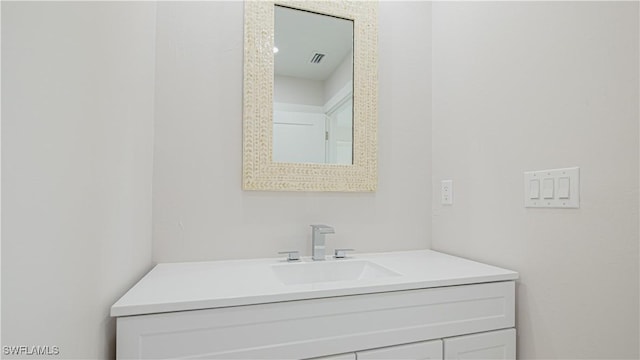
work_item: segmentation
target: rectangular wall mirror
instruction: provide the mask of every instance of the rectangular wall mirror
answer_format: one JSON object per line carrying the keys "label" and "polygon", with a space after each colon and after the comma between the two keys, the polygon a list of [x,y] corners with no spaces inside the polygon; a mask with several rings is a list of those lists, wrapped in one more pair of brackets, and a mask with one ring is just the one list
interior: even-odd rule
{"label": "rectangular wall mirror", "polygon": [[244,110],[243,119],[243,189],[250,190],[321,191],[375,191],[377,180],[377,3],[353,1],[246,1],[245,7]]}

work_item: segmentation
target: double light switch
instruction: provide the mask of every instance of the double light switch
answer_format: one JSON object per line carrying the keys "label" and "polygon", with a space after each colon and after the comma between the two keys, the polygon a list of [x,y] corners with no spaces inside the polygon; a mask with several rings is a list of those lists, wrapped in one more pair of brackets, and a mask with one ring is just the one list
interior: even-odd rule
{"label": "double light switch", "polygon": [[574,168],[556,169],[551,170],[531,171],[524,173],[525,191],[525,207],[575,208],[579,208],[579,167]]}

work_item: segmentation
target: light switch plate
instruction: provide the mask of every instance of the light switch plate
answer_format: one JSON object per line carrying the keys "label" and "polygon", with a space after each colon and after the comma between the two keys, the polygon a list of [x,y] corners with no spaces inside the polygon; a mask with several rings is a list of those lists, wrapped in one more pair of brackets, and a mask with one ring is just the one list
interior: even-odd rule
{"label": "light switch plate", "polygon": [[[580,208],[580,202],[579,167],[573,167],[571,168],[555,169],[535,171],[528,171],[524,173],[524,195],[525,207],[544,208]],[[539,192],[541,196],[536,197],[532,194],[536,180],[540,187]],[[545,192],[544,184],[551,184],[551,181],[553,185],[550,197],[548,196],[549,192]]]}

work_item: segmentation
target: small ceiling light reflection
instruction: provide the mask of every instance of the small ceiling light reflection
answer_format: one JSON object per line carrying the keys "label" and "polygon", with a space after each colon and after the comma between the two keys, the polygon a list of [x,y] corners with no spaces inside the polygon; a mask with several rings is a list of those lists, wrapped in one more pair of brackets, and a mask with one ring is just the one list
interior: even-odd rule
{"label": "small ceiling light reflection", "polygon": [[278,48],[274,46],[273,49],[273,53],[275,53],[273,54],[278,53],[279,49]]}

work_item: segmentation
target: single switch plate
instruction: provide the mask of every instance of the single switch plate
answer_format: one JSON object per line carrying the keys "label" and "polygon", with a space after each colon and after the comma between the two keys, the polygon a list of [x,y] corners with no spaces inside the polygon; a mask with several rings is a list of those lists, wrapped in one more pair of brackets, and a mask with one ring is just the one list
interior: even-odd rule
{"label": "single switch plate", "polygon": [[444,205],[452,205],[453,203],[453,185],[452,180],[442,180],[441,183],[441,203]]}
{"label": "single switch plate", "polygon": [[[548,208],[580,208],[579,187],[579,167],[573,167],[571,168],[557,169],[534,171],[528,171],[524,173],[524,195],[525,207]],[[537,193],[535,189],[538,183],[541,189]]]}

